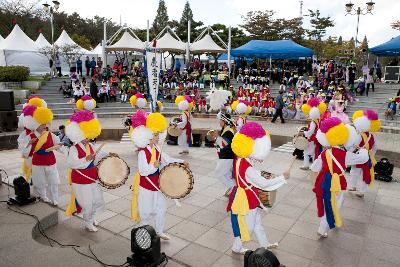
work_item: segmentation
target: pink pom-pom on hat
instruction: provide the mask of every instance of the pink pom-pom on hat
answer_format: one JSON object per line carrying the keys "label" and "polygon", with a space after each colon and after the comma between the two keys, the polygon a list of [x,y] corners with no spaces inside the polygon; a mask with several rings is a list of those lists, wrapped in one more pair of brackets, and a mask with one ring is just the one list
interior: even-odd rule
{"label": "pink pom-pom on hat", "polygon": [[322,133],[326,133],[332,128],[342,123],[342,122],[339,118],[335,117],[331,117],[327,119],[326,119],[321,122],[320,129]]}
{"label": "pink pom-pom on hat", "polygon": [[23,110],[22,112],[24,116],[33,116],[33,114],[37,108],[36,106],[31,105],[27,105]]}
{"label": "pink pom-pom on hat", "polygon": [[92,97],[88,95],[85,95],[81,97],[82,102],[83,101],[92,100],[93,98]]}
{"label": "pink pom-pom on hat", "polygon": [[317,107],[320,103],[321,101],[317,98],[312,98],[308,100],[307,103],[309,106],[313,107]]}
{"label": "pink pom-pom on hat", "polygon": [[75,122],[79,124],[79,123],[89,121],[96,118],[92,112],[85,110],[81,110],[83,111],[79,111],[73,114],[70,119],[71,122]]}
{"label": "pink pom-pom on hat", "polygon": [[146,112],[142,110],[139,110],[131,116],[132,127],[135,128],[139,126],[145,126],[146,124],[147,114]]}
{"label": "pink pom-pom on hat", "polygon": [[253,139],[256,139],[264,137],[266,134],[266,133],[263,127],[259,124],[255,122],[248,122],[242,126],[240,130],[240,133],[245,135]]}
{"label": "pink pom-pom on hat", "polygon": [[190,103],[193,101],[190,97],[191,96],[185,95],[184,97],[187,102]]}
{"label": "pink pom-pom on hat", "polygon": [[139,93],[135,94],[136,98],[144,98],[143,94]]}
{"label": "pink pom-pom on hat", "polygon": [[374,111],[370,109],[366,109],[368,110],[364,110],[364,115],[370,120],[378,120],[378,114]]}

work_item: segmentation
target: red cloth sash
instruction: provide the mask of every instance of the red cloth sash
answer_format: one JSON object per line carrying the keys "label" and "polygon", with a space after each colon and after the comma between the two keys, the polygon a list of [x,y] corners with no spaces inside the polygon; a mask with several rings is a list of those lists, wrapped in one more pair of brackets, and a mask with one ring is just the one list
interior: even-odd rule
{"label": "red cloth sash", "polygon": [[[54,153],[55,152],[49,152],[44,154],[40,154],[38,153],[39,151],[43,151],[54,146],[54,144],[51,133],[49,133],[46,141],[41,148],[38,152],[33,152],[35,148],[39,140],[39,139],[34,143],[32,144],[32,148],[30,154],[32,153],[32,165],[39,166],[50,166],[55,164],[56,163],[56,159]],[[30,137],[32,138],[32,139],[37,137],[34,133],[31,133]]]}
{"label": "red cloth sash", "polygon": [[[157,172],[153,174],[146,177],[147,176],[140,176],[140,186],[148,190],[153,191],[159,191],[156,189],[159,189],[159,170],[157,170]],[[151,158],[151,153],[147,148],[144,148],[139,150],[140,151],[144,151],[146,156],[147,162],[149,165]],[[156,147],[156,158],[158,159],[160,156],[160,154]],[[149,178],[151,181],[157,188],[153,188],[155,187],[149,182],[147,178]]]}
{"label": "red cloth sash", "polygon": [[[72,169],[71,175],[71,179],[72,183],[79,184],[91,184],[96,182],[92,181],[98,179],[98,174],[97,167],[92,163],[85,169],[79,169],[78,171],[74,169]],[[86,153],[79,145],[75,145],[76,148],[78,153],[78,158],[81,159],[86,157]],[[94,151],[91,145],[89,145],[90,149],[90,155],[94,154]],[[91,180],[85,177],[85,176],[89,177],[93,180]]]}
{"label": "red cloth sash", "polygon": [[[357,164],[356,167],[362,169],[363,173],[363,181],[367,184],[369,185],[370,184],[372,179],[370,170],[371,166],[370,160],[369,160],[363,164]],[[368,141],[368,146],[369,150],[371,150],[375,143],[374,136],[368,132],[366,134],[369,140]],[[359,145],[359,147],[367,147],[363,139],[362,139]]]}

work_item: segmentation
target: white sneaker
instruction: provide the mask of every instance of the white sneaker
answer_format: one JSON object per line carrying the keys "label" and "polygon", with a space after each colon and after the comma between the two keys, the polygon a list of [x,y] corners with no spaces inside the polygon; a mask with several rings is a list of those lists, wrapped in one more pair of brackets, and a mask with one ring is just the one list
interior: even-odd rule
{"label": "white sneaker", "polygon": [[58,202],[57,201],[53,201],[52,204],[52,205],[57,207],[58,206]]}
{"label": "white sneaker", "polygon": [[244,255],[249,249],[243,247],[239,250],[236,249],[232,247],[231,249],[233,253],[237,254]]}
{"label": "white sneaker", "polygon": [[266,246],[267,249],[277,248],[279,246],[277,242],[275,243],[271,243]]}
{"label": "white sneaker", "polygon": [[99,224],[98,221],[94,219],[93,221],[93,225],[96,226],[100,225]]}
{"label": "white sneaker", "polygon": [[162,234],[159,234],[160,239],[165,240],[170,240],[170,237],[164,233],[160,233]]}
{"label": "white sneaker", "polygon": [[42,201],[46,203],[50,203],[51,202],[49,198],[45,197],[40,199],[42,200]]}
{"label": "white sneaker", "polygon": [[98,230],[98,228],[93,225],[89,224],[85,224],[85,229],[90,232],[97,232]]}
{"label": "white sneaker", "polygon": [[326,233],[322,234],[318,232],[318,235],[322,238],[327,238],[328,237],[328,233]]}

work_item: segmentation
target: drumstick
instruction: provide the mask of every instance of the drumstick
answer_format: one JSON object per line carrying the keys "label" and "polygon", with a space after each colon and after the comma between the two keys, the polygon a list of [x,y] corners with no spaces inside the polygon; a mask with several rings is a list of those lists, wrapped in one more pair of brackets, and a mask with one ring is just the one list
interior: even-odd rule
{"label": "drumstick", "polygon": [[104,143],[102,144],[101,144],[94,154],[95,154],[95,155],[99,153],[101,149],[105,146],[105,143]]}
{"label": "drumstick", "polygon": [[292,168],[296,160],[297,156],[294,156],[288,169],[289,173]]}
{"label": "drumstick", "polygon": [[53,146],[45,150],[45,152],[50,152],[54,151],[58,149],[63,145],[59,144],[54,146]]}

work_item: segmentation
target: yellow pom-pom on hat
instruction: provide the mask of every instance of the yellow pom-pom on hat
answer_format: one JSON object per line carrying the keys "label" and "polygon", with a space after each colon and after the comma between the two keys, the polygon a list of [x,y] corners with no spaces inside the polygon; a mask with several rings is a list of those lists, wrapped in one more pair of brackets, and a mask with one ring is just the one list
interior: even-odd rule
{"label": "yellow pom-pom on hat", "polygon": [[130,98],[130,100],[129,100],[132,107],[135,107],[137,99],[136,95],[132,95]]}
{"label": "yellow pom-pom on hat", "polygon": [[34,111],[33,116],[34,120],[35,119],[37,123],[41,125],[44,124],[48,124],[52,122],[53,118],[53,114],[51,110],[45,107],[39,107]]}
{"label": "yellow pom-pom on hat", "polygon": [[237,105],[240,103],[238,102],[240,101],[236,100],[232,102],[231,106],[232,110],[234,110],[235,111],[237,107]]}
{"label": "yellow pom-pom on hat", "polygon": [[307,115],[307,113],[308,115],[311,109],[311,106],[307,104],[303,104],[301,107],[302,112]]}
{"label": "yellow pom-pom on hat", "polygon": [[242,158],[246,158],[248,157],[252,154],[253,150],[254,141],[252,138],[240,133],[237,133],[232,140],[231,146],[233,151],[238,157]]}
{"label": "yellow pom-pom on hat", "polygon": [[30,105],[32,105],[38,107],[44,107],[46,106],[44,100],[38,97],[33,97],[29,99],[27,104]]}
{"label": "yellow pom-pom on hat", "polygon": [[175,105],[178,105],[180,102],[185,100],[184,96],[180,95],[176,97],[175,101]]}
{"label": "yellow pom-pom on hat", "polygon": [[146,121],[146,128],[149,128],[153,133],[157,133],[164,132],[167,128],[167,121],[165,117],[160,113],[156,112],[157,113],[150,113],[147,118]]}
{"label": "yellow pom-pom on hat", "polygon": [[83,133],[85,137],[86,138],[90,140],[90,139],[94,139],[98,137],[101,133],[101,125],[98,119],[92,119],[92,120],[79,123],[79,127]]}
{"label": "yellow pom-pom on hat", "polygon": [[320,112],[320,114],[324,114],[326,112],[327,108],[326,104],[323,102],[321,102],[318,106],[318,108]]}
{"label": "yellow pom-pom on hat", "polygon": [[379,120],[373,120],[371,121],[370,132],[378,132],[380,130],[381,126],[381,121]]}
{"label": "yellow pom-pom on hat", "polygon": [[76,102],[76,106],[78,110],[84,110],[84,104],[82,100],[80,99]]}
{"label": "yellow pom-pom on hat", "polygon": [[352,118],[353,122],[358,118],[362,117],[363,115],[364,117],[364,113],[363,110],[358,110],[354,112]]}

